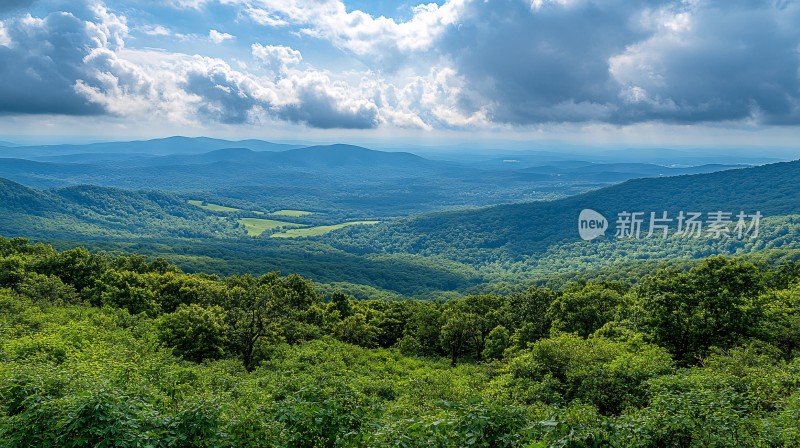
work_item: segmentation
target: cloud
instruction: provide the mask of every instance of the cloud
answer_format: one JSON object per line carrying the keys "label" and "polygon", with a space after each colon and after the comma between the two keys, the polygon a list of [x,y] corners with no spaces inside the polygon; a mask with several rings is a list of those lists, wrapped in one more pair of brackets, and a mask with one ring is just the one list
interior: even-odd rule
{"label": "cloud", "polygon": [[[43,18],[35,18],[28,15],[5,21],[4,25],[5,45],[0,46],[0,77],[3,81],[0,85],[0,114],[47,114],[90,115],[102,113],[102,108],[86,100],[75,88],[77,80],[90,78],[90,72],[84,63],[84,57],[92,50],[122,45],[120,35],[126,32],[126,24],[99,7],[91,13],[98,18],[98,22],[86,22],[69,12],[54,12]],[[76,12],[86,14],[86,10],[81,9]]]}
{"label": "cloud", "polygon": [[252,57],[257,60],[274,72],[278,73],[286,71],[287,66],[299,64],[302,60],[302,56],[300,52],[289,47],[283,46],[263,45],[256,43],[251,46]]}
{"label": "cloud", "polygon": [[6,29],[6,28],[5,24],[1,21],[0,22],[0,46],[9,46],[12,44],[11,39]]}
{"label": "cloud", "polygon": [[622,125],[649,121],[688,123],[753,120],[766,124],[800,124],[800,85],[798,81],[800,33],[800,5],[792,2],[659,1],[636,3],[621,1],[596,2],[587,0],[536,0],[530,3],[513,0],[474,2],[461,12],[459,29],[448,29],[437,44],[440,52],[452,58],[453,66],[476,95],[494,103],[488,112],[492,122],[520,125],[560,122],[602,122]]}
{"label": "cloud", "polygon": [[[220,59],[144,50],[131,50],[124,48],[128,30],[125,18],[111,13],[103,6],[77,5],[74,12],[53,12],[43,18],[27,16],[4,22],[2,28],[3,43],[0,47],[0,73],[4,81],[0,86],[0,114],[54,114],[77,115],[107,114],[133,118],[158,116],[174,123],[192,123],[215,122],[233,124],[256,122],[264,117],[324,128],[373,128],[380,122],[377,107],[346,83],[333,81],[327,74],[314,70],[286,72],[286,67],[300,62],[302,56],[296,50],[281,46],[254,46],[254,55],[269,63],[275,62],[285,72],[276,77],[265,77],[232,69],[228,63]],[[167,28],[156,26],[147,30],[162,36]],[[223,33],[218,33],[218,39],[227,39]]]}
{"label": "cloud", "polygon": [[[198,55],[126,47],[129,32],[125,16],[88,0],[63,3],[65,11],[53,11],[41,18],[21,13],[0,20],[0,114],[114,115],[124,117],[159,117],[171,123],[255,123],[278,120],[319,128],[373,128],[382,126],[427,129],[522,128],[554,123],[596,123],[621,126],[655,122],[677,124],[729,122],[774,125],[800,125],[800,4],[793,2],[655,0],[648,2],[577,0],[454,0],[415,6],[406,20],[378,17],[350,9],[340,0],[219,0],[214,8],[232,8],[230,17],[248,16],[257,24],[282,30],[270,36],[292,35],[292,41],[303,53],[282,41],[246,46],[257,40],[242,27],[237,37],[212,29],[206,38],[213,43],[234,42],[211,50],[186,44],[205,40],[205,26],[195,34],[179,35],[169,29],[175,22],[155,23],[135,29],[156,41],[162,37],[166,48],[192,48]],[[346,71],[326,69],[316,40],[326,40],[362,63]],[[209,1],[174,0],[171,6],[198,9],[199,14]],[[238,56],[248,49],[256,64],[224,56],[225,51]],[[124,0],[109,0],[124,11]],[[232,27],[222,20],[215,27]]]}
{"label": "cloud", "polygon": [[138,28],[138,31],[150,36],[171,36],[172,32],[169,29],[162,25],[147,25]]}
{"label": "cloud", "polygon": [[234,39],[233,35],[226,33],[220,32],[212,28],[209,33],[208,37],[210,41],[216,44],[220,44],[225,41]]}
{"label": "cloud", "polygon": [[[692,123],[739,121],[753,121],[765,124],[797,124],[800,119],[800,27],[800,5],[794,2],[702,1],[657,0],[650,2],[571,0],[499,0],[487,1],[453,0],[414,7],[409,19],[400,21],[348,9],[341,0],[222,0],[238,6],[256,22],[269,26],[292,26],[303,34],[326,40],[354,56],[377,73],[436,66],[450,70],[452,80],[458,79],[458,101],[452,102],[446,94],[432,96],[444,102],[408,101],[416,108],[381,109],[385,117],[409,114],[426,123],[446,126],[476,123],[525,126],[546,123],[608,123],[618,125],[646,122]],[[423,75],[411,74],[393,92],[402,92],[406,83],[423,83],[429,88],[444,85]]]}
{"label": "cloud", "polygon": [[380,121],[378,108],[373,102],[366,98],[362,98],[346,84],[333,82],[324,72],[296,72],[280,81],[280,87],[292,92],[293,99],[287,103],[277,108],[277,114],[280,118],[297,123],[303,123],[315,128],[328,129],[334,128],[353,129],[369,129],[377,127]]}
{"label": "cloud", "polygon": [[449,30],[440,43],[440,49],[452,58],[453,66],[477,95],[494,104],[488,112],[492,121],[521,125],[555,121],[604,121],[616,106],[618,91],[608,70],[608,58],[624,50],[628,44],[647,34],[629,28],[631,5],[627,2],[611,1],[598,4],[588,1],[579,3],[559,2],[541,2],[527,3],[515,0],[501,0],[492,3],[474,2],[462,16],[461,26],[455,30]]}
{"label": "cloud", "polygon": [[625,50],[609,59],[609,71],[618,85],[622,104],[617,119],[621,121],[638,121],[643,118],[682,123],[731,120],[752,120],[771,125],[800,124],[800,28],[800,5],[790,2],[780,3],[714,2],[697,2],[686,8],[666,8],[656,12],[654,18],[646,17],[645,25],[651,27],[653,33],[649,38],[628,46]]}
{"label": "cloud", "polygon": [[181,9],[201,9],[211,0],[168,0],[166,3],[174,8]]}
{"label": "cloud", "polygon": [[221,0],[225,3],[242,6],[244,13],[257,23],[274,27],[291,25],[300,28],[300,33],[329,41],[335,45],[348,51],[357,56],[368,58],[387,67],[396,67],[405,54],[429,50],[445,30],[457,23],[460,11],[469,0],[449,0],[442,6],[432,3],[417,6],[412,9],[412,15],[409,20],[398,22],[393,19],[384,17],[374,17],[360,10],[347,11],[345,4],[339,0]]}

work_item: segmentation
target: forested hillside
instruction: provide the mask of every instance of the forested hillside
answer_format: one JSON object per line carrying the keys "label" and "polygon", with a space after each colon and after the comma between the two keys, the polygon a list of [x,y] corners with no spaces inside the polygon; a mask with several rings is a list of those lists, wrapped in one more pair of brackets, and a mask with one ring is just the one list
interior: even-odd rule
{"label": "forested hillside", "polygon": [[33,237],[55,240],[74,238],[78,236],[93,239],[130,239],[140,237],[213,238],[222,235],[244,235],[243,231],[237,231],[227,221],[216,219],[210,214],[188,204],[182,199],[172,194],[153,191],[135,192],[111,188],[88,186],[69,187],[51,190],[37,190],[0,178],[0,206],[4,210],[0,215],[0,226],[5,234],[27,234]]}
{"label": "forested hillside", "polygon": [[79,249],[60,252],[22,239],[0,239],[0,446],[67,446],[466,447],[624,446],[628,447],[793,446],[800,444],[800,264],[712,257],[687,270],[666,267],[636,281],[572,283],[558,289],[536,288],[510,295],[474,295],[441,304],[421,301],[355,301],[340,292],[323,301],[314,284],[296,275],[230,276],[185,273],[171,264],[137,255],[109,257]]}
{"label": "forested hillside", "polygon": [[[800,174],[800,161],[713,173],[635,180],[564,199],[415,216],[367,228],[349,229],[323,239],[335,247],[356,253],[406,253],[441,256],[477,267],[491,269],[500,262],[502,270],[551,272],[556,270],[593,266],[633,259],[686,257],[693,258],[719,253],[741,253],[767,247],[795,246],[799,240],[797,215],[800,211],[800,188],[795,181]],[[642,212],[648,220],[651,212],[666,212],[674,219],[680,211],[708,213],[717,211],[754,213],[759,210],[764,216],[759,237],[753,240],[730,238],[715,239],[671,237],[665,241],[660,238],[629,240],[614,239],[614,226],[619,212]],[[582,209],[593,209],[603,214],[609,221],[611,228],[604,238],[589,242],[581,241],[577,231],[579,214]]]}
{"label": "forested hillside", "polygon": [[[66,248],[83,245],[109,252],[135,251],[165,258],[189,271],[228,274],[298,273],[321,283],[333,283],[362,298],[379,294],[383,297],[450,297],[475,291],[500,291],[543,282],[557,274],[567,276],[613,266],[621,270],[640,261],[689,260],[720,254],[740,255],[771,249],[800,248],[800,190],[794,180],[800,173],[800,161],[706,174],[635,180],[561,200],[525,203],[431,214],[389,220],[378,225],[348,227],[319,235],[313,228],[297,238],[271,238],[289,225],[333,229],[346,220],[340,213],[302,212],[297,216],[275,216],[268,213],[276,209],[247,209],[247,202],[218,197],[200,198],[159,191],[135,191],[87,186],[38,190],[0,179],[0,228],[5,236],[25,236]],[[664,238],[614,239],[615,216],[622,211],[676,215],[681,211],[763,214],[758,237],[687,238],[674,235]],[[582,242],[577,231],[577,217],[583,208],[593,208],[608,218],[610,227],[604,238]],[[371,151],[355,148],[343,148],[355,157],[377,157]],[[257,235],[251,234],[248,225],[265,225]],[[413,155],[395,154],[401,158],[419,162]],[[325,151],[307,147],[293,151]]]}

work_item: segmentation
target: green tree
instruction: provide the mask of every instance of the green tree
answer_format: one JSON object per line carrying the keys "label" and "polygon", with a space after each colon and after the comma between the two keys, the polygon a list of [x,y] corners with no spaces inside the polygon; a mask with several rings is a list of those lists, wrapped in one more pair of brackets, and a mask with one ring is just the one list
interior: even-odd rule
{"label": "green tree", "polygon": [[547,313],[552,322],[552,327],[557,330],[567,332],[576,333],[581,336],[587,337],[606,323],[613,320],[617,311],[617,307],[622,300],[621,289],[618,285],[613,285],[598,283],[589,283],[585,285],[573,285],[551,303]]}
{"label": "green tree", "polygon": [[759,297],[763,289],[762,283],[763,273],[751,263],[731,260],[721,257],[712,257],[686,273],[669,270],[664,270],[643,280],[636,293],[646,314],[647,328],[656,343],[668,349],[684,365],[695,363],[707,353],[709,347],[731,348],[749,336],[754,336],[758,331],[763,312]]}
{"label": "green tree", "polygon": [[233,349],[239,353],[246,369],[250,372],[254,367],[254,354],[257,343],[262,339],[277,332],[273,318],[274,300],[274,292],[271,287],[262,286],[258,287],[254,286],[244,287],[236,285],[228,291],[228,298],[227,321],[230,332],[229,340]]}
{"label": "green tree", "polygon": [[99,292],[100,304],[126,309],[132,314],[145,313],[153,317],[160,312],[160,306],[156,292],[152,285],[152,277],[129,271],[118,271],[110,269],[103,273],[95,288]]}
{"label": "green tree", "polygon": [[452,367],[456,366],[457,362],[463,351],[471,339],[475,338],[478,331],[478,321],[479,317],[473,313],[464,312],[461,308],[449,307],[443,312],[441,317],[442,323],[440,337],[442,348],[448,352],[450,357]]}
{"label": "green tree", "polygon": [[486,339],[483,354],[483,358],[488,359],[498,359],[502,358],[504,351],[510,346],[511,338],[509,331],[503,325],[499,325],[490,331]]}
{"label": "green tree", "polygon": [[787,289],[767,292],[762,298],[764,317],[761,322],[760,334],[765,339],[780,349],[787,360],[796,357],[800,351],[800,284],[795,284]]}
{"label": "green tree", "polygon": [[551,319],[547,312],[552,303],[556,300],[557,295],[552,289],[532,287],[524,292],[510,295],[501,308],[509,329],[516,329],[515,344],[524,349],[527,344],[547,336],[551,326]]}
{"label": "green tree", "polygon": [[168,346],[172,347],[175,354],[184,358],[198,363],[205,359],[218,359],[223,357],[229,331],[226,321],[225,311],[220,306],[205,307],[195,304],[180,305],[175,312],[160,316],[158,320],[159,338]]}
{"label": "green tree", "polygon": [[347,295],[340,292],[334,292],[331,297],[331,302],[330,304],[331,308],[338,311],[341,318],[346,318],[353,315],[354,311],[353,306],[351,301]]}
{"label": "green tree", "polygon": [[334,329],[334,334],[336,338],[342,341],[368,348],[377,346],[379,330],[378,328],[368,323],[364,315],[359,313],[349,316],[337,323]]}

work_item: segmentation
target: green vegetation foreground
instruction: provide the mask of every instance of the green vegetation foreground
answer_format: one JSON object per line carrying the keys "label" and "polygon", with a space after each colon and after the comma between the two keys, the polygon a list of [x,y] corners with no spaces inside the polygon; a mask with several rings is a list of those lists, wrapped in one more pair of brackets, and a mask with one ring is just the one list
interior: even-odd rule
{"label": "green vegetation foreground", "polygon": [[620,446],[631,447],[800,446],[800,264],[767,265],[720,257],[710,258],[689,270],[662,269],[638,279],[636,285],[603,282],[571,284],[561,290],[538,288],[507,296],[477,295],[441,304],[417,301],[355,301],[337,292],[324,302],[311,283],[296,275],[230,276],[187,274],[162,260],[149,261],[139,255],[111,258],[80,249],[58,252],[44,245],[0,238],[0,447],[61,446],[471,447]]}

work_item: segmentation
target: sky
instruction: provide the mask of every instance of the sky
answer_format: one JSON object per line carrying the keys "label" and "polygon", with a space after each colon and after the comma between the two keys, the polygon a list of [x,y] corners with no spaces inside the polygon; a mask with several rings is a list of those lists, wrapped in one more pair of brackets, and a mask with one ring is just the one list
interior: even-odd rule
{"label": "sky", "polygon": [[446,0],[430,3],[402,0],[1,0],[0,5],[0,140],[20,141],[119,140],[183,135],[276,140],[385,141],[440,144],[510,142],[572,145],[706,147],[763,147],[796,148],[800,139],[800,0],[648,0]]}

